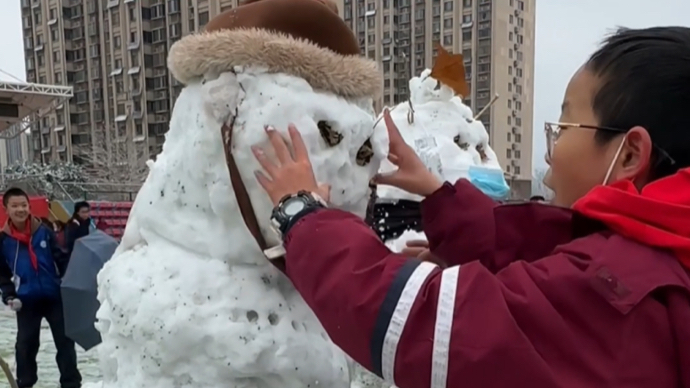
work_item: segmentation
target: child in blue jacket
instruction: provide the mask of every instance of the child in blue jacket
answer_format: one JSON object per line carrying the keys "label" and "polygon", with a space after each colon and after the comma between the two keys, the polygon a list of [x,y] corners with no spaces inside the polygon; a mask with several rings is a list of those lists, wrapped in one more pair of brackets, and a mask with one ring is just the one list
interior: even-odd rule
{"label": "child in blue jacket", "polygon": [[81,384],[81,376],[78,370],[75,343],[65,335],[62,303],[60,291],[60,280],[66,269],[68,259],[58,244],[53,231],[31,216],[28,195],[20,188],[12,188],[5,192],[2,200],[9,219],[0,232],[0,290],[3,302],[16,312],[17,320],[16,360],[17,370],[17,381],[19,388],[33,387],[38,380],[36,357],[39,349],[41,321],[45,318],[50,326],[57,351],[56,359],[61,376],[60,381],[61,388],[79,388]]}

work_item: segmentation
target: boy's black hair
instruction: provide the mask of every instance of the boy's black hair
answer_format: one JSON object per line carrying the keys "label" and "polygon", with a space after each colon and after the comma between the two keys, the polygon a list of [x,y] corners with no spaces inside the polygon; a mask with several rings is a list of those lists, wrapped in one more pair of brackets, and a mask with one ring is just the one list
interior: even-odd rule
{"label": "boy's black hair", "polygon": [[[601,126],[628,130],[636,126],[642,126],[647,130],[654,145],[667,153],[675,163],[656,149],[652,156],[653,168],[651,172],[651,180],[674,174],[678,169],[690,166],[690,27],[656,27],[643,29],[620,29],[605,40],[602,45],[588,60],[586,68],[601,80],[601,84],[593,99],[593,110]],[[615,137],[618,133],[599,130],[595,139],[600,143],[607,143]]]}
{"label": "boy's black hair", "polygon": [[79,211],[84,208],[90,208],[90,206],[88,202],[84,201],[79,201],[74,204],[74,211],[73,216],[76,216]]}
{"label": "boy's black hair", "polygon": [[540,195],[535,195],[529,198],[530,201],[545,201],[545,197]]}
{"label": "boy's black hair", "polygon": [[16,187],[12,187],[5,191],[2,198],[3,206],[6,207],[10,198],[13,197],[18,197],[20,196],[25,197],[29,202],[29,197],[25,191],[21,189]]}

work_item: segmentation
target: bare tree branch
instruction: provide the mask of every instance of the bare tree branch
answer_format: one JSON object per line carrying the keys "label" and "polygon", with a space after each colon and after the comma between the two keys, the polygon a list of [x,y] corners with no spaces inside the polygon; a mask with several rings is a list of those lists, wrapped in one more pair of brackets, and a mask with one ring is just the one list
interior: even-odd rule
{"label": "bare tree branch", "polygon": [[145,141],[134,141],[129,136],[109,137],[106,130],[96,130],[92,135],[92,143],[84,146],[75,147],[75,153],[79,161],[83,165],[90,182],[95,183],[119,185],[141,185],[148,175],[148,168],[146,164],[148,158],[147,145]]}

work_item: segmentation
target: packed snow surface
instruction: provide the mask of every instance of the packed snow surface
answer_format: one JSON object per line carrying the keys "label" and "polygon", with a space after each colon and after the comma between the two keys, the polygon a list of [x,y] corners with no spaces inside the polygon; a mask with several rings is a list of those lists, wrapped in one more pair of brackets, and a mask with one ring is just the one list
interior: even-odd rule
{"label": "packed snow surface", "polygon": [[[274,245],[278,240],[268,227],[271,204],[252,173],[260,168],[250,151],[250,145],[269,146],[263,126],[272,125],[287,138],[287,123],[295,123],[306,141],[318,182],[331,184],[331,205],[363,215],[369,194],[368,184],[387,153],[387,135],[384,128],[373,129],[374,117],[371,100],[349,101],[327,93],[314,91],[304,80],[283,74],[269,74],[258,68],[237,68],[233,71],[188,85],[177,99],[163,151],[150,166],[150,174],[137,197],[120,247],[99,275],[99,328],[104,339],[99,349],[106,388],[234,387],[238,388],[347,387],[355,380],[355,386],[371,386],[341,350],[332,344],[319,322],[286,278],[268,263],[244,224],[234,196],[223,151],[220,127],[234,119],[233,153],[266,238]],[[329,131],[331,146],[317,124]]]}
{"label": "packed snow surface", "polygon": [[409,241],[420,240],[427,240],[426,236],[423,232],[419,232],[412,230],[407,230],[398,237],[389,241],[386,241],[386,245],[390,250],[394,252],[399,253],[404,249]]}
{"label": "packed snow surface", "polygon": [[[496,155],[489,145],[489,136],[480,120],[474,120],[471,108],[464,104],[459,97],[455,96],[453,90],[430,77],[431,70],[426,69],[419,77],[414,77],[409,81],[410,101],[403,102],[390,109],[391,117],[406,142],[413,147],[428,168],[440,178],[453,183],[461,178],[467,178],[470,166],[479,166],[500,169]],[[379,198],[421,200],[421,197],[393,187],[380,185],[377,189]],[[393,171],[397,168],[385,159],[381,167],[381,173]],[[385,121],[380,116],[376,128],[385,128]]]}

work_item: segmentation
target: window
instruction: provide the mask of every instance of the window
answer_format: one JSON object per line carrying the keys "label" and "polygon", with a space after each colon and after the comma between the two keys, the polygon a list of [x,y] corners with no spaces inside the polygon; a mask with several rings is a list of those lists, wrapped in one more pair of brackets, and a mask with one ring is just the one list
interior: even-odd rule
{"label": "window", "polygon": [[446,45],[452,45],[453,43],[452,35],[444,35],[443,40],[443,44]]}
{"label": "window", "polygon": [[115,36],[113,39],[114,48],[116,48],[116,49],[121,47],[121,37],[119,36]]}
{"label": "window", "polygon": [[471,23],[472,21],[472,15],[470,14],[465,14],[467,15],[463,15],[463,23]]}
{"label": "window", "polygon": [[56,9],[54,8],[50,8],[49,12],[50,18],[50,20],[56,19],[57,18]]}
{"label": "window", "polygon": [[445,2],[444,3],[444,11],[447,12],[453,11],[453,2],[451,1],[447,1]]}
{"label": "window", "polygon": [[137,14],[136,9],[134,6],[134,4],[130,4],[129,7],[128,11],[129,15],[129,20],[132,21],[136,21],[137,19]]}
{"label": "window", "polygon": [[199,30],[209,22],[209,15],[208,11],[206,11],[199,14]]}
{"label": "window", "polygon": [[122,69],[122,60],[121,58],[117,58],[116,60],[115,58],[115,69]]}
{"label": "window", "polygon": [[[181,24],[179,23],[174,23],[176,24],[171,24],[169,27],[169,36],[173,38],[175,37],[179,37],[181,34]],[[370,20],[373,20],[373,18],[370,18]]]}
{"label": "window", "polygon": [[51,36],[51,40],[54,42],[58,41],[59,39],[59,30],[56,28],[51,28],[51,33],[50,31]]}
{"label": "window", "polygon": [[512,125],[512,118],[511,116],[507,116],[507,123],[508,125]]}
{"label": "window", "polygon": [[463,7],[466,8],[471,8],[472,6],[472,0],[463,0]]}
{"label": "window", "polygon": [[120,23],[120,15],[119,10],[118,8],[114,8],[112,14],[112,22],[113,26],[118,26]]}
{"label": "window", "polygon": [[470,42],[472,39],[472,31],[470,30],[463,29],[462,38],[463,42]]}
{"label": "window", "polygon": [[56,64],[60,63],[61,59],[61,56],[60,51],[53,51],[53,62]]}
{"label": "window", "polygon": [[512,157],[512,150],[510,149],[506,149],[506,158],[511,159]]}
{"label": "window", "polygon": [[55,72],[54,75],[54,82],[57,84],[62,84],[63,80],[62,79],[62,73],[60,72]]}
{"label": "window", "polygon": [[516,116],[515,121],[516,126],[521,126],[521,118],[517,117]]}
{"label": "window", "polygon": [[130,43],[136,43],[137,41],[137,32],[135,31],[130,33]]}
{"label": "window", "polygon": [[514,169],[514,173],[517,175],[521,174],[520,173],[520,168],[519,166],[515,166]]}

